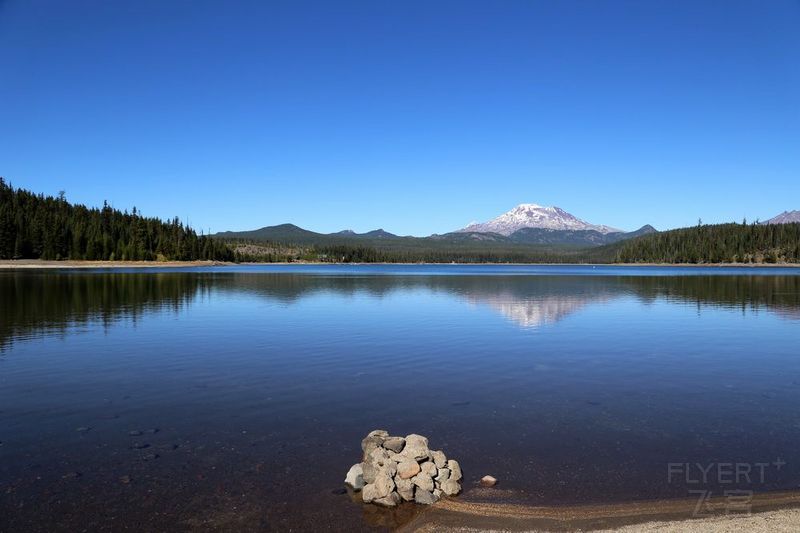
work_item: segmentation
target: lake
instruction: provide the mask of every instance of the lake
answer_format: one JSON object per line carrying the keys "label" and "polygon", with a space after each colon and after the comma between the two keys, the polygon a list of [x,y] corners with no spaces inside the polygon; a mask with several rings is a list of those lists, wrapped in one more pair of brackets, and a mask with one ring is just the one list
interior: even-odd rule
{"label": "lake", "polygon": [[[360,458],[360,441],[368,431],[381,427],[395,434],[420,433],[463,465],[465,498],[480,476],[492,474],[516,501],[541,505],[686,497],[689,490],[770,490],[798,488],[800,480],[800,269],[529,266],[286,265],[142,270],[0,271],[0,531],[152,530],[358,530],[384,524],[381,509],[365,509],[339,490],[348,468]],[[752,473],[732,481],[719,473],[727,463]]]}

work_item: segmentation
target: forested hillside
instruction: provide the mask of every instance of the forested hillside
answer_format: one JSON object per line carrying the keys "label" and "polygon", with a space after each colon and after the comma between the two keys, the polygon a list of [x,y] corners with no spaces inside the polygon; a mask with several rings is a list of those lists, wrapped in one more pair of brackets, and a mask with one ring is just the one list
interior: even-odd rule
{"label": "forested hillside", "polygon": [[69,204],[63,193],[57,197],[38,195],[26,190],[13,188],[0,177],[0,259],[147,260],[234,260],[234,254],[225,243],[206,236],[199,236],[176,218],[169,222],[150,217],[144,217],[134,208],[131,213],[122,212],[105,205],[101,209]]}
{"label": "forested hillside", "polygon": [[702,225],[648,235],[614,245],[617,249],[615,259],[618,262],[691,263],[800,263],[800,224],[732,224]]}
{"label": "forested hillside", "polygon": [[236,239],[232,233],[217,234],[216,238],[199,235],[176,219],[168,221],[142,216],[134,207],[130,214],[106,206],[95,208],[69,204],[63,194],[53,197],[13,188],[0,177],[0,259],[145,260],[178,260],[360,262],[502,263],[507,262],[534,263],[796,263],[800,262],[800,224],[735,224],[705,225],[645,235],[603,246],[524,243],[488,234],[452,234],[420,238],[365,234],[354,237],[347,234],[321,235],[290,225],[264,229],[281,229],[280,239],[262,240],[253,235]]}

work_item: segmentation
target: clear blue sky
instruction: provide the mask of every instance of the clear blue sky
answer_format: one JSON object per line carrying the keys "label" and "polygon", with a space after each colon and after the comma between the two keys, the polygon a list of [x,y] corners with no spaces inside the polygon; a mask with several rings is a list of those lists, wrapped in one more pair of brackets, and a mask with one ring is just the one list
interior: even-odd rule
{"label": "clear blue sky", "polygon": [[588,221],[632,230],[648,222],[661,229],[707,222],[768,218],[785,209],[800,209],[800,3],[796,1],[545,1],[303,2],[75,1],[0,0],[0,173],[17,186],[53,194],[64,188],[71,201],[100,206],[105,198],[119,208],[137,207],[147,215],[185,218],[198,229],[237,230],[290,222],[318,231],[387,229],[396,233],[422,235],[456,229],[473,220],[486,220],[522,202],[559,206]]}

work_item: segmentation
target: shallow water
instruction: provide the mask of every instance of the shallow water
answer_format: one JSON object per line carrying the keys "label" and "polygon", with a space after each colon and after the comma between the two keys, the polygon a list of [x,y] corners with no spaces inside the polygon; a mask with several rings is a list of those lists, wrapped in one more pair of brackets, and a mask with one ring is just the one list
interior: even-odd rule
{"label": "shallow water", "polygon": [[0,530],[360,529],[382,522],[381,510],[363,508],[337,491],[349,466],[359,459],[361,437],[375,427],[397,434],[420,433],[463,464],[466,490],[484,474],[492,474],[521,501],[540,505],[687,496],[690,491],[795,489],[800,483],[800,269],[372,265],[239,267],[153,271],[0,271]]}

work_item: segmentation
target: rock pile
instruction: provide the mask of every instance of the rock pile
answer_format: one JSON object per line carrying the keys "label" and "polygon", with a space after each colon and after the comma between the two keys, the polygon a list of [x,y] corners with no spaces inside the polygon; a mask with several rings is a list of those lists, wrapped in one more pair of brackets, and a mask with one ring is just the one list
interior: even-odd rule
{"label": "rock pile", "polygon": [[444,495],[457,495],[460,491],[462,474],[458,462],[452,459],[448,460],[443,452],[429,450],[427,437],[415,434],[404,437],[390,436],[386,430],[376,430],[369,433],[362,441],[363,458],[361,462],[352,466],[346,476],[345,483],[361,493],[364,502],[393,507],[404,501],[413,501],[420,504],[433,504]]}

